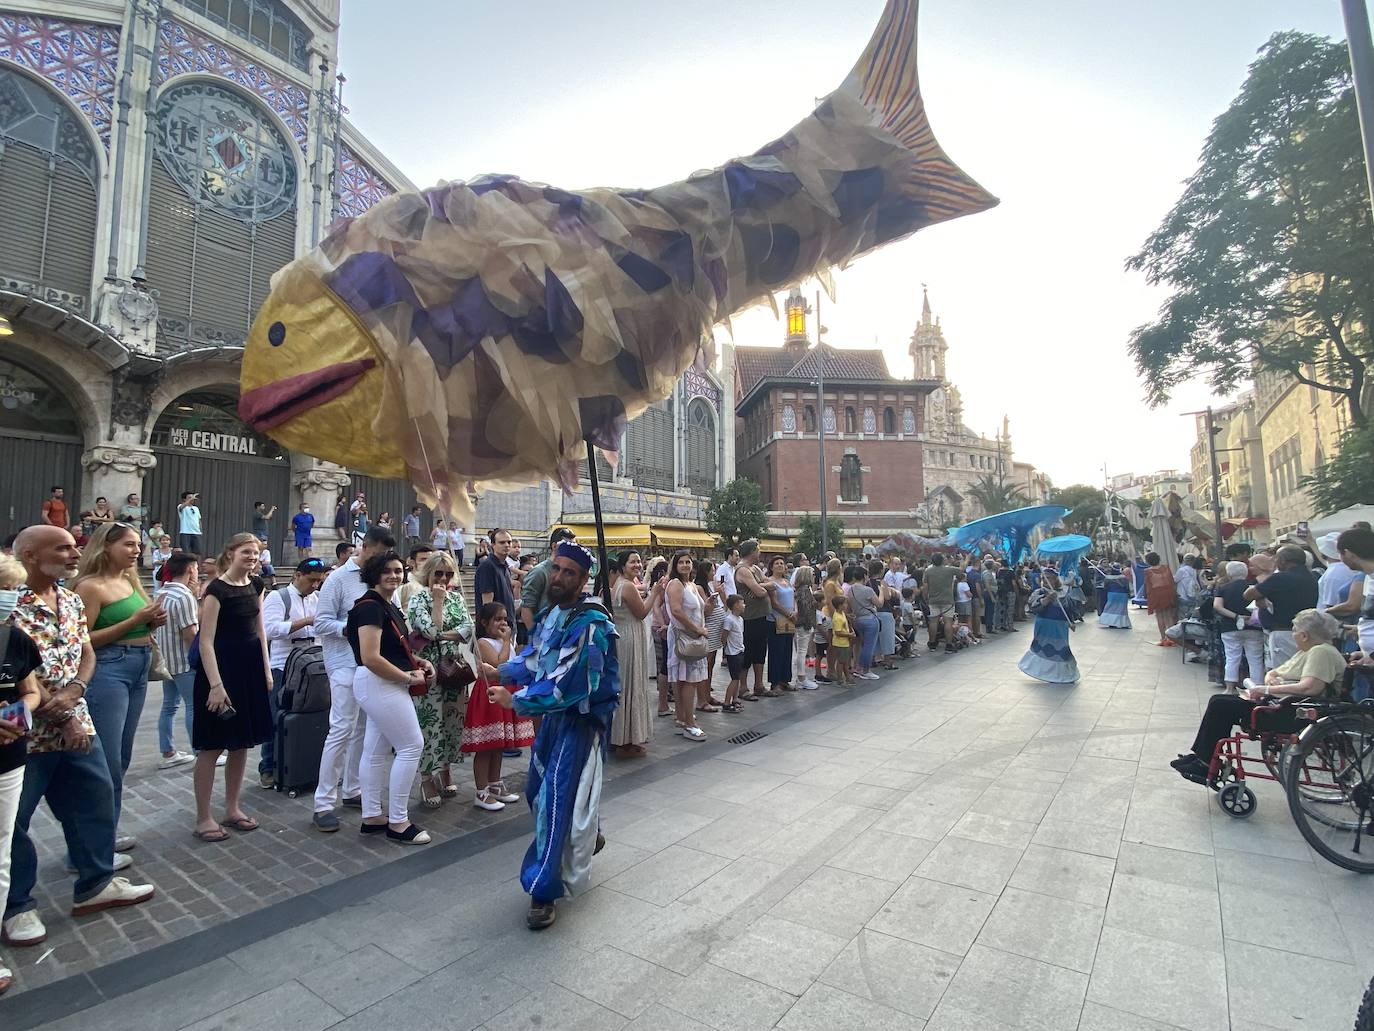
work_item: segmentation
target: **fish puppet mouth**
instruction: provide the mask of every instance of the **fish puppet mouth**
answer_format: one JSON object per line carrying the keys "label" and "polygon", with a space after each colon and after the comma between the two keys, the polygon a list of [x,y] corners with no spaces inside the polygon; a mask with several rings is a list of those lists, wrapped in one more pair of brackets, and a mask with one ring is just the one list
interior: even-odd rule
{"label": "fish puppet mouth", "polygon": [[368,358],[334,364],[324,368],[290,377],[254,389],[240,396],[238,407],[240,417],[256,431],[270,430],[311,409],[341,396],[357,384],[365,374],[378,365],[375,359]]}

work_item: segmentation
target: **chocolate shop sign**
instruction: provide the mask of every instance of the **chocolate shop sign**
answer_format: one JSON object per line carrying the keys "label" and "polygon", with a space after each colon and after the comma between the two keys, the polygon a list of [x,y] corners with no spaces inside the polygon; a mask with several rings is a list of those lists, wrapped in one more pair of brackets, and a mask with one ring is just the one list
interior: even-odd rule
{"label": "chocolate shop sign", "polygon": [[169,446],[246,455],[258,455],[257,441],[251,437],[207,431],[173,428],[169,434]]}

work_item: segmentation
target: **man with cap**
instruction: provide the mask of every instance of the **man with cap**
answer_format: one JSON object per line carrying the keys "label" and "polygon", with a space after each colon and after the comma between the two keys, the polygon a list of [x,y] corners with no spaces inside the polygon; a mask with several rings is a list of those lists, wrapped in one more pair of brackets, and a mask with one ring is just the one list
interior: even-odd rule
{"label": "man with cap", "polygon": [[[320,558],[307,558],[298,563],[291,582],[268,593],[262,601],[262,618],[269,649],[269,663],[272,679],[269,697],[273,726],[277,723],[281,692],[287,660],[294,651],[315,645],[314,625],[319,603],[318,591],[324,580],[329,566]],[[275,787],[275,733],[261,745],[259,768],[259,785],[264,788]]]}
{"label": "man with cap", "polygon": [[524,716],[543,716],[532,751],[526,794],[535,819],[535,837],[522,863],[521,883],[532,899],[526,922],[531,930],[542,930],[555,922],[555,900],[588,891],[591,858],[605,843],[598,830],[605,742],[620,693],[615,624],[601,600],[583,593],[594,560],[588,550],[572,541],[558,543],[550,567],[547,588],[550,606],[538,613],[528,647],[500,668],[500,681],[518,686],[514,693],[501,686],[488,687],[489,699]]}

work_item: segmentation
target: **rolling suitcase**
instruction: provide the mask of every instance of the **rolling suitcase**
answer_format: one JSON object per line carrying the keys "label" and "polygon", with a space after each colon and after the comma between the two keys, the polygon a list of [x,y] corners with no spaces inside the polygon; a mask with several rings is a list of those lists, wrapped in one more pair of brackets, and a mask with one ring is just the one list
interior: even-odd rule
{"label": "rolling suitcase", "polygon": [[322,752],[329,728],[330,704],[330,686],[320,647],[316,645],[294,650],[286,661],[275,733],[276,789],[287,793],[289,797],[297,797],[301,790],[313,788],[317,782]]}
{"label": "rolling suitcase", "polygon": [[275,755],[276,759],[276,790],[285,792],[292,798],[297,797],[301,790],[309,790],[317,784],[323,747],[328,733],[330,712],[326,710],[310,712],[280,711],[276,731]]}

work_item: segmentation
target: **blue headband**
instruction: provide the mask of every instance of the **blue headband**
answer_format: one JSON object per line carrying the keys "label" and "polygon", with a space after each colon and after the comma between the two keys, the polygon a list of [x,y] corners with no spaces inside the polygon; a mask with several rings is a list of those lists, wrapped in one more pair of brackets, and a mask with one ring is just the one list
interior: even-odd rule
{"label": "blue headband", "polygon": [[585,571],[590,571],[594,561],[591,553],[584,547],[574,542],[564,541],[559,543],[555,553],[557,557],[566,558],[574,562]]}

